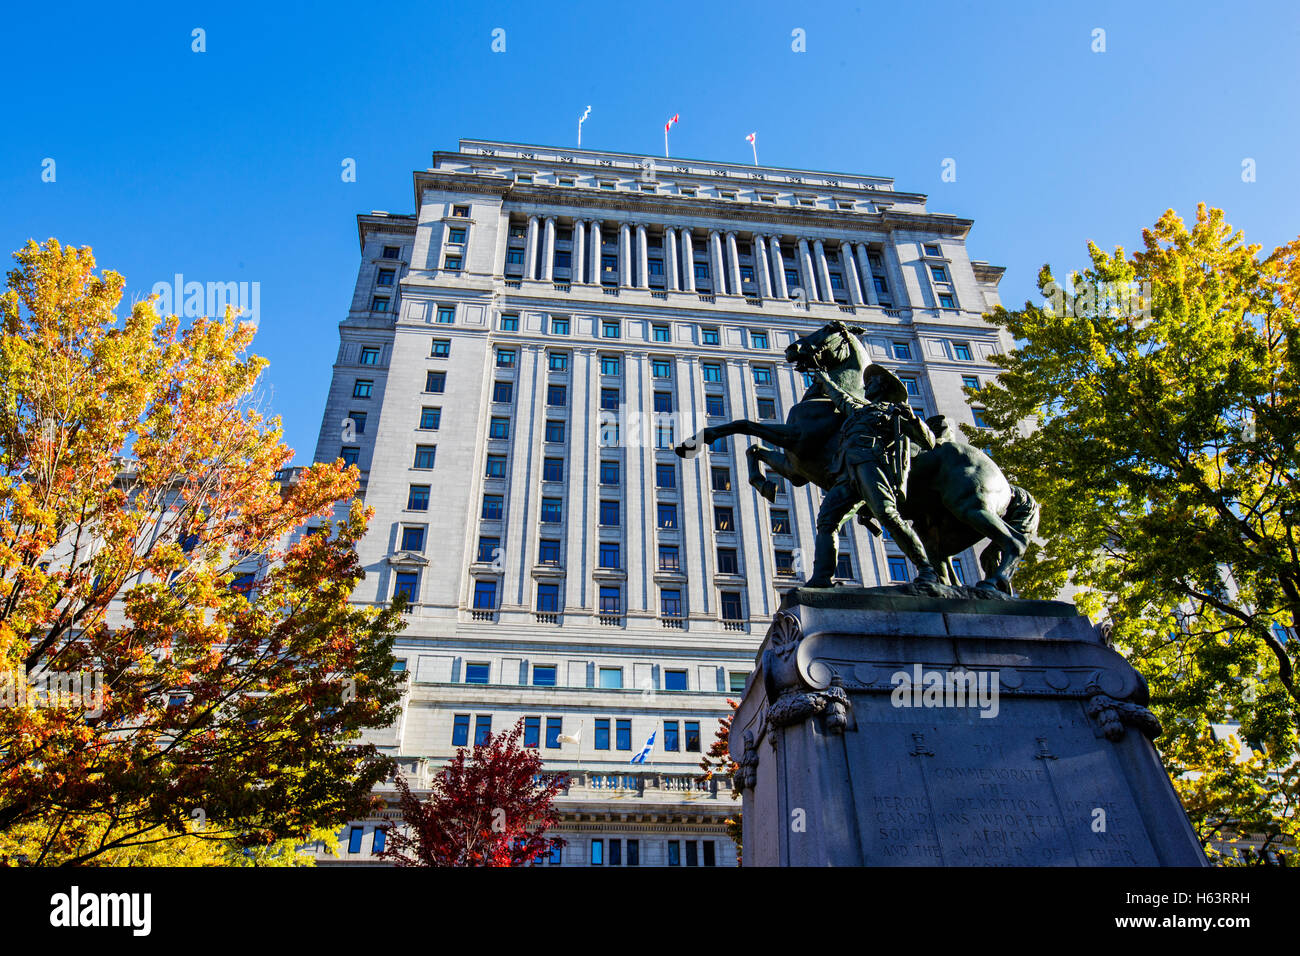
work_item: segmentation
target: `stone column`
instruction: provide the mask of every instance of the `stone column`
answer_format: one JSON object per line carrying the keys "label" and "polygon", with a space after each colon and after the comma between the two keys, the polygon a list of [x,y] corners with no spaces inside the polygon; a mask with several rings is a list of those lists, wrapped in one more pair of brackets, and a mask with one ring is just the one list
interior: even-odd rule
{"label": "stone column", "polygon": [[590,225],[591,247],[590,264],[590,282],[599,286],[602,282],[601,264],[602,254],[602,247],[601,224],[599,220],[592,220]]}
{"label": "stone column", "polygon": [[570,271],[572,284],[580,284],[584,283],[585,223],[581,219],[573,221],[572,240],[570,260],[571,264]]}
{"label": "stone column", "polygon": [[870,251],[865,243],[856,243],[855,248],[856,258],[858,262],[865,288],[867,302],[872,306],[879,307],[879,301],[868,256]]}
{"label": "stone column", "polygon": [[839,248],[839,252],[851,303],[856,307],[865,304],[858,277],[851,244],[846,241],[841,241]]}
{"label": "stone column", "polygon": [[535,268],[537,252],[538,228],[538,216],[530,216],[529,218],[526,236],[525,263],[524,278],[529,279],[535,278]]}
{"label": "stone column", "polygon": [[691,229],[683,228],[681,233],[682,247],[681,251],[683,260],[682,270],[683,284],[685,291],[692,292],[696,290],[694,275],[693,240]]}
{"label": "stone column", "polygon": [[679,288],[678,277],[678,251],[677,244],[678,240],[676,228],[672,226],[666,226],[664,232],[663,245],[665,257],[665,289],[676,292]]}
{"label": "stone column", "polygon": [[738,257],[738,249],[735,231],[728,231],[726,235],[727,241],[727,250],[730,261],[731,294],[739,296],[744,294],[743,284]]}
{"label": "stone column", "polygon": [[637,243],[638,249],[636,286],[645,290],[649,287],[648,276],[648,239],[647,228],[645,224],[637,224]]}
{"label": "stone column", "polygon": [[710,264],[712,290],[714,294],[725,293],[725,280],[723,268],[723,259],[721,237],[719,230],[711,230],[709,234]]}
{"label": "stone column", "polygon": [[781,236],[769,236],[773,273],[773,286],[776,297],[783,299],[790,298],[786,282],[784,262],[781,246]]}
{"label": "stone column", "polygon": [[622,222],[619,227],[619,287],[631,287],[631,234],[629,222]]}
{"label": "stone column", "polygon": [[830,281],[829,268],[825,253],[823,240],[817,239],[813,245],[820,290],[819,298],[824,301],[833,302],[834,296]]}
{"label": "stone column", "polygon": [[541,273],[541,280],[546,281],[553,281],[554,275],[553,270],[555,254],[556,226],[555,217],[551,216],[545,219],[545,228],[543,250],[543,259]]}
{"label": "stone column", "polygon": [[817,294],[815,274],[808,240],[801,236],[798,241],[799,251],[798,256],[802,282],[804,289],[806,301],[811,302],[818,298]]}
{"label": "stone column", "polygon": [[763,235],[755,234],[753,238],[753,257],[755,265],[756,277],[760,295],[764,298],[771,298],[773,294],[770,273],[770,265],[765,241]]}

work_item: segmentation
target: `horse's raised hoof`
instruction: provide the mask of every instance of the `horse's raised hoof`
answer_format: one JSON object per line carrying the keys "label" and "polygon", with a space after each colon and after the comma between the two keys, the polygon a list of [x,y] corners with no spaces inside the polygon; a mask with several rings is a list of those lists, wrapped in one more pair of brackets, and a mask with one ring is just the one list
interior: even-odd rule
{"label": "horse's raised hoof", "polygon": [[703,439],[703,431],[688,438],[674,448],[674,452],[680,457],[686,459],[690,459],[699,455],[707,443]]}
{"label": "horse's raised hoof", "polygon": [[763,481],[759,491],[762,496],[770,502],[774,503],[777,489],[777,484],[773,481],[769,479]]}

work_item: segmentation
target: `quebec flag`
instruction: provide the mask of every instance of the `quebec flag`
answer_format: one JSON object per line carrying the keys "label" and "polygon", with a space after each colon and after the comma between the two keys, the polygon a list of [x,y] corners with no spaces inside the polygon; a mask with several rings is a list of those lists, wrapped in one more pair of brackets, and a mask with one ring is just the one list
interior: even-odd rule
{"label": "quebec flag", "polygon": [[630,759],[630,763],[637,764],[643,764],[652,751],[657,730],[651,734],[643,748],[637,755]]}

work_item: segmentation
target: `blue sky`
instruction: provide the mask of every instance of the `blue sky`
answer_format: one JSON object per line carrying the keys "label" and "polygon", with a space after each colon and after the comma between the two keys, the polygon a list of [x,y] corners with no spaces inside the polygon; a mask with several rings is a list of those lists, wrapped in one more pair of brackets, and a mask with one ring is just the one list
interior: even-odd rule
{"label": "blue sky", "polygon": [[[899,188],[928,193],[932,210],[972,218],[971,255],[1007,267],[1002,300],[1013,307],[1033,295],[1037,268],[1050,261],[1059,276],[1084,264],[1085,242],[1138,247],[1141,231],[1170,206],[1191,219],[1200,200],[1225,209],[1229,221],[1268,250],[1300,234],[1299,9],[1294,3],[934,3],[921,4],[480,4],[410,3],[17,5],[6,12],[5,142],[0,154],[0,233],[6,255],[30,238],[93,246],[100,265],[125,274],[130,297],[180,273],[195,281],[259,281],[261,320],[255,351],[270,359],[263,394],[302,463],[310,460],[358,260],[355,213],[375,209],[413,211],[411,171],[465,136],[573,146],[577,117],[591,104],[583,146],[659,155],[665,118],[680,113],[672,140],[674,156],[750,162],[745,135],[756,130],[762,163],[893,176]],[[339,164],[349,156],[357,162],[357,182],[342,182]],[[493,29],[505,29],[505,53],[491,52]],[[956,182],[940,180],[945,158],[956,160]],[[206,53],[191,51],[194,28],[206,32]],[[1242,161],[1255,160],[1256,182],[1242,182]],[[55,182],[42,182],[44,159],[55,160]],[[792,51],[794,29],[805,31],[806,52]],[[1105,30],[1105,52],[1092,52],[1096,28]]]}

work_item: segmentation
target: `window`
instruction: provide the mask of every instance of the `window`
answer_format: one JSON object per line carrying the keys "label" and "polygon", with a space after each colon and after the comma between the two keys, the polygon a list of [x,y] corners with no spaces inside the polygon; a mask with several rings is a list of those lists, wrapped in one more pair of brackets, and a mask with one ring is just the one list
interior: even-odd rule
{"label": "window", "polygon": [[677,520],[677,507],[675,503],[666,503],[660,502],[657,507],[657,520],[659,529],[675,529],[678,527]]}
{"label": "window", "polygon": [[956,308],[954,295],[942,293],[939,296],[939,303],[942,308],[952,309]]}
{"label": "window", "polygon": [[524,748],[538,749],[540,744],[540,738],[541,722],[539,716],[526,716],[525,720],[523,744]]}
{"label": "window", "polygon": [[449,230],[448,242],[451,244],[464,245],[466,238],[466,229],[462,228],[453,228]]}
{"label": "window", "polygon": [[664,413],[672,413],[672,394],[669,392],[654,392],[653,407],[655,412]]}
{"label": "window", "polygon": [[510,368],[515,366],[516,351],[512,349],[498,348],[496,354],[496,365],[499,367]]}
{"label": "window", "polygon": [[544,458],[542,480],[549,482],[558,482],[563,480],[563,459],[557,458]]}
{"label": "window", "polygon": [[448,271],[460,271],[462,264],[462,257],[458,255],[448,255],[445,260],[445,264],[444,268]]}
{"label": "window", "polygon": [[829,273],[831,289],[835,290],[841,290],[844,288],[841,274],[837,272]]}
{"label": "window", "polygon": [[491,715],[476,715],[475,724],[475,745],[478,746],[486,745],[491,734]]}
{"label": "window", "polygon": [[837,558],[837,562],[834,576],[838,578],[851,579],[854,577],[852,560],[851,555],[847,552],[840,552]]}
{"label": "window", "polygon": [[560,541],[557,539],[539,539],[539,544],[538,563],[542,565],[555,566],[559,566],[560,562]]}
{"label": "window", "polygon": [[437,309],[436,319],[439,324],[450,324],[454,323],[455,309],[453,306],[439,306]]}
{"label": "window", "polygon": [[666,670],[664,677],[664,689],[670,691],[684,691],[688,690],[687,674],[686,670]]}
{"label": "window", "polygon": [[771,511],[771,530],[773,534],[791,534],[791,529],[788,511],[775,509]]}
{"label": "window", "polygon": [[442,371],[428,371],[426,374],[426,380],[425,391],[431,393],[441,393],[445,391],[446,372]]}
{"label": "window", "polygon": [[486,462],[485,476],[491,478],[504,478],[506,475],[506,456],[502,455],[487,455]]}
{"label": "window", "polygon": [[611,485],[615,486],[619,484],[619,462],[611,460],[602,460],[600,463],[600,484],[605,485]]}
{"label": "window", "polygon": [[679,550],[677,545],[660,545],[659,552],[658,569],[661,571],[675,572],[680,570]]}
{"label": "window", "polygon": [[390,300],[387,296],[373,296],[370,311],[381,312],[387,312],[389,308]]}
{"label": "window", "polygon": [[953,344],[954,355],[957,360],[964,361],[972,361],[972,356],[969,344],[965,343],[954,343]]}
{"label": "window", "polygon": [[599,524],[605,526],[619,526],[620,508],[618,500],[601,500],[599,506]]}
{"label": "window", "polygon": [[[533,667],[532,684],[535,686],[556,686],[557,678],[557,667],[553,665],[534,664]],[[549,587],[556,587],[552,585]]]}
{"label": "window", "polygon": [[600,395],[600,406],[602,410],[615,411],[619,410],[620,398],[620,392],[618,388],[602,388]]}
{"label": "window", "polygon": [[670,378],[672,371],[671,360],[664,358],[654,358],[652,361],[652,375],[656,378]]}
{"label": "window", "polygon": [[620,554],[620,545],[616,542],[601,542],[599,546],[599,567],[607,569],[617,569],[621,567]]}
{"label": "window", "polygon": [[491,417],[489,427],[489,438],[494,439],[507,439],[509,436],[509,419],[505,417]]}
{"label": "window", "polygon": [[652,332],[653,341],[666,343],[671,341],[670,332],[670,327],[666,325],[653,325]]}
{"label": "window", "polygon": [[682,612],[681,609],[681,593],[679,589],[665,589],[661,591],[661,615],[664,617],[680,617]]}
{"label": "window", "polygon": [[776,411],[775,400],[768,398],[757,398],[757,414],[760,419],[772,419],[776,418]]}
{"label": "window", "polygon": [[480,536],[478,543],[478,547],[476,561],[487,563],[493,561],[498,555],[500,551],[500,538],[493,536]]}
{"label": "window", "polygon": [[672,489],[676,487],[675,476],[675,466],[670,463],[656,463],[656,487],[663,489]]}
{"label": "window", "polygon": [[547,387],[547,406],[561,407],[567,404],[567,390],[566,386],[552,384]]}
{"label": "window", "polygon": [[626,865],[631,866],[639,866],[639,840],[635,839],[628,839],[626,842]]}
{"label": "window", "polygon": [[963,387],[971,389],[976,389],[980,388],[978,376],[962,376],[962,381]]}
{"label": "window", "polygon": [[524,250],[518,249],[509,249],[507,252],[507,265],[524,265]]}
{"label": "window", "polygon": [[352,419],[354,432],[358,435],[364,434],[366,425],[367,415],[365,412],[355,411],[349,411],[348,418]]}
{"label": "window", "polygon": [[417,599],[419,577],[418,572],[398,572],[395,577],[394,598],[400,596],[410,603],[415,603]]}
{"label": "window", "polygon": [[911,353],[909,343],[896,341],[892,343],[892,353],[895,360],[911,361]]}
{"label": "window", "polygon": [[889,294],[889,290],[885,278],[879,275],[873,275],[873,283],[877,291],[880,295],[885,296]]}
{"label": "window", "polygon": [[597,750],[609,750],[609,718],[597,718],[594,722],[594,728],[595,734],[593,747]]}
{"label": "window", "polygon": [[570,328],[569,318],[565,317],[552,317],[551,322],[551,333],[557,335],[568,335]]}
{"label": "window", "polygon": [[715,841],[711,840],[702,840],[703,856],[703,865],[706,867],[712,867],[716,865],[716,858]]}
{"label": "window", "polygon": [[728,492],[732,490],[731,473],[730,468],[720,467],[715,467],[711,469],[712,490],[718,492]]}
{"label": "window", "polygon": [[623,672],[621,667],[601,667],[599,670],[599,679],[598,686],[602,688],[613,689],[619,689],[623,687],[622,676]]}
{"label": "window", "polygon": [[393,286],[395,278],[395,270],[389,269],[379,269],[377,275],[376,284],[380,286]]}
{"label": "window", "polygon": [[938,245],[926,244],[923,247],[924,254],[927,256],[940,256],[940,249]]}
{"label": "window", "polygon": [[749,266],[741,266],[740,268],[742,284],[751,284],[754,280],[753,268]]}
{"label": "window", "polygon": [[424,551],[425,530],[424,526],[404,526],[402,532],[400,550],[412,552],[420,552]]}
{"label": "window", "polygon": [[600,613],[606,615],[616,615],[621,614],[621,593],[618,586],[601,586],[600,591]]}
{"label": "window", "polygon": [[432,339],[431,357],[435,357],[442,358],[449,357],[450,347],[450,340],[442,339]]}
{"label": "window", "polygon": [[793,290],[799,287],[800,281],[797,271],[792,269],[785,269],[785,280],[791,297],[793,298]]}
{"label": "window", "polygon": [[729,691],[733,693],[743,693],[746,686],[747,674],[739,672],[729,672],[728,676],[729,684]]}
{"label": "window", "polygon": [[454,205],[452,215],[456,218],[469,218],[469,206],[465,205]]}
{"label": "window", "polygon": [[751,347],[757,349],[766,349],[770,346],[767,332],[752,331],[750,334]]}
{"label": "window", "polygon": [[545,441],[552,443],[563,443],[565,436],[565,422],[557,420],[547,420],[545,428]]}
{"label": "window", "polygon": [[[603,841],[600,839],[593,839],[591,843],[590,861],[591,865],[603,865],[604,861],[603,852]],[[606,727],[606,747],[596,749],[608,749],[608,730]],[[603,183],[601,188],[613,188],[612,183],[607,187]]]}
{"label": "window", "polygon": [[765,385],[771,385],[773,380],[772,368],[765,366],[757,366],[752,369],[754,384],[762,386]]}
{"label": "window", "polygon": [[698,721],[685,721],[685,751],[690,752],[700,752],[700,734]]}
{"label": "window", "polygon": [[496,581],[481,579],[475,581],[474,608],[481,610],[494,610],[496,606]]}
{"label": "window", "polygon": [[720,417],[725,415],[725,407],[723,395],[709,394],[705,396],[706,415],[716,417]]}
{"label": "window", "polygon": [[349,466],[358,464],[360,448],[356,446],[343,446],[341,450],[341,458],[345,465]]}
{"label": "window", "polygon": [[451,745],[454,747],[464,747],[468,745],[468,739],[470,720],[470,715],[466,714],[455,714],[453,721],[453,732]]}
{"label": "window", "polygon": [[701,327],[701,343],[707,345],[718,345],[720,340],[719,335],[719,330],[715,327]]}
{"label": "window", "polygon": [[512,402],[513,396],[513,383],[508,381],[498,381],[494,383],[492,401],[498,403],[508,403]]}
{"label": "window", "polygon": [[362,349],[360,359],[360,364],[365,365],[378,365],[380,353],[380,348],[371,348],[367,347]]}
{"label": "window", "polygon": [[541,517],[540,519],[542,523],[559,523],[562,519],[562,503],[560,498],[543,498],[541,505]]}
{"label": "window", "polygon": [[735,530],[733,513],[731,507],[717,507],[714,509],[715,519],[715,531],[728,532]]}
{"label": "window", "polygon": [[900,378],[909,396],[920,396],[919,387],[917,381],[914,377],[904,376]]}
{"label": "window", "polygon": [[422,430],[437,430],[440,425],[440,408],[436,407],[423,407],[421,411],[421,415],[419,427]]}
{"label": "window", "polygon": [[606,320],[601,322],[601,337],[606,338],[620,338],[620,323],[617,321],[610,321]]}
{"label": "window", "polygon": [[611,375],[616,376],[621,374],[621,363],[618,356],[601,356],[601,375]]}
{"label": "window", "polygon": [[354,381],[354,387],[352,397],[357,398],[371,398],[373,391],[373,380],[361,380],[359,379]]}
{"label": "window", "polygon": [[552,351],[548,355],[548,366],[551,371],[557,371],[562,372],[568,370],[568,353]]}
{"label": "window", "polygon": [[951,559],[953,569],[960,585],[967,585],[965,572],[963,564],[960,558],[954,558]]}
{"label": "window", "polygon": [[722,383],[722,370],[720,365],[713,363],[702,363],[701,366],[703,381],[711,383]]}
{"label": "window", "polygon": [[[550,749],[556,749],[560,748],[560,741],[557,739],[562,732],[562,718],[558,717],[548,717],[546,723],[546,731],[545,746]],[[558,858],[552,861],[558,863]]]}
{"label": "window", "polygon": [[400,247],[392,246],[383,246],[382,258],[387,259],[398,259],[400,255]]}
{"label": "window", "polygon": [[721,574],[738,574],[738,562],[736,549],[732,548],[719,548],[717,551],[717,571]]}
{"label": "window", "polygon": [[617,719],[615,726],[615,749],[620,750],[631,750],[631,723],[630,719]]}
{"label": "window", "polygon": [[495,520],[502,518],[503,514],[503,496],[499,495],[485,495],[483,499],[481,515],[482,519]]}
{"label": "window", "polygon": [[349,835],[348,853],[360,853],[364,829],[363,827],[351,827]]}
{"label": "window", "polygon": [[787,550],[777,550],[775,553],[775,565],[777,576],[793,576],[794,572],[792,552]]}
{"label": "window", "polygon": [[664,726],[663,745],[666,752],[676,752],[680,750],[679,731],[679,721],[665,721]]}
{"label": "window", "polygon": [[428,511],[429,494],[430,486],[426,485],[409,485],[407,510],[422,511]]}
{"label": "window", "polygon": [[892,556],[888,558],[888,566],[891,580],[897,582],[907,583],[910,579],[906,559],[901,557]]}
{"label": "window", "polygon": [[465,683],[470,684],[488,684],[490,677],[490,665],[487,663],[466,663]]}
{"label": "window", "polygon": [[709,281],[709,269],[706,262],[695,262],[694,267],[695,279],[698,281]]}
{"label": "window", "polygon": [[985,413],[985,410],[981,408],[972,408],[973,421],[976,427],[981,428],[988,428],[990,427],[984,417]]}
{"label": "window", "polygon": [[413,468],[418,469],[432,469],[434,466],[436,450],[436,446],[428,445],[417,445],[415,451],[415,456]]}
{"label": "window", "polygon": [[677,866],[681,864],[681,842],[676,840],[672,840],[667,842],[668,858],[668,866]]}
{"label": "window", "polygon": [[932,279],[937,282],[947,283],[948,279],[946,271],[944,267],[939,265],[931,265],[930,268]]}

